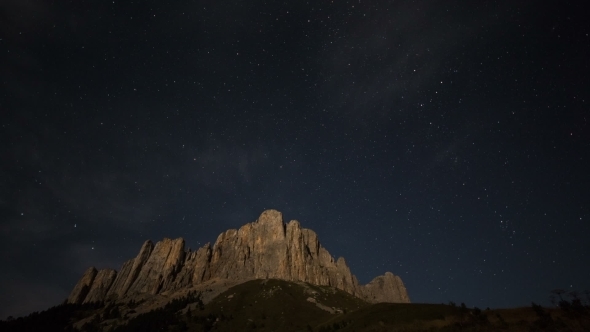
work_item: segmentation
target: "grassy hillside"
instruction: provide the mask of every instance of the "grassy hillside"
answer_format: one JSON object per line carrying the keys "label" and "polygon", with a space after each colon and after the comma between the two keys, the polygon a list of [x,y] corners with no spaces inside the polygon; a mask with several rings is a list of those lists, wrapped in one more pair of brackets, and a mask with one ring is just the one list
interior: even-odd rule
{"label": "grassy hillside", "polygon": [[380,330],[386,327],[425,328],[445,325],[453,318],[459,314],[459,309],[446,305],[424,304],[402,304],[380,303],[378,304],[368,305],[355,311],[342,315],[335,316],[321,324],[316,329],[323,331],[340,330],[345,331]]}
{"label": "grassy hillside", "polygon": [[215,324],[215,330],[226,331],[247,330],[268,331],[285,331],[308,330],[337,314],[356,310],[367,305],[367,303],[345,292],[327,287],[321,287],[300,283],[295,283],[279,280],[254,280],[234,287],[223,293],[207,305],[203,313],[213,315],[221,319]]}
{"label": "grassy hillside", "polygon": [[63,305],[52,308],[47,311],[8,321],[0,321],[0,331],[113,331],[117,332],[134,331],[373,331],[590,331],[590,308],[579,304],[550,309],[534,305],[526,308],[483,310],[450,304],[393,304],[389,303],[369,304],[345,292],[328,287],[321,287],[308,284],[269,279],[249,281],[229,288],[205,305],[201,299],[201,293],[192,291],[170,300],[165,305],[154,309],[140,310],[142,304],[133,301],[117,304]]}

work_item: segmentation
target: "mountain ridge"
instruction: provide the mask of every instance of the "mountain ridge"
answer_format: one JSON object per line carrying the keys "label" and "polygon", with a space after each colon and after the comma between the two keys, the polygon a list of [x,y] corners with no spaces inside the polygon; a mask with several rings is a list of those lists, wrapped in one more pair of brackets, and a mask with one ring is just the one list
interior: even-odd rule
{"label": "mountain ridge", "polygon": [[320,243],[316,233],[312,230],[304,228],[295,219],[284,224],[281,212],[274,210],[265,210],[256,221],[244,225],[238,229],[230,229],[220,234],[213,246],[208,243],[195,251],[185,250],[185,242],[183,238],[172,239],[166,238],[154,244],[151,240],[145,241],[136,257],[124,262],[120,270],[88,268],[70,293],[67,302],[77,304],[104,301],[124,301],[142,295],[171,294],[213,280],[245,281],[255,279],[277,279],[306,282],[314,285],[335,287],[364,300],[374,303],[381,302],[410,303],[409,296],[401,278],[389,272],[375,278],[366,285],[360,285],[343,258],[334,259]]}

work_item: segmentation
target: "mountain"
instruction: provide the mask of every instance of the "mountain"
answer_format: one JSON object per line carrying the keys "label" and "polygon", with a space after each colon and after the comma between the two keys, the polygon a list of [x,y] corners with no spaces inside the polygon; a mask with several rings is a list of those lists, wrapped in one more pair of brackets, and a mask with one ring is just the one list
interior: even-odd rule
{"label": "mountain", "polygon": [[235,285],[254,279],[276,279],[298,282],[305,282],[313,285],[334,287],[370,303],[384,302],[409,303],[409,297],[401,278],[388,272],[365,285],[360,285],[343,258],[334,259],[320,243],[315,232],[301,227],[297,220],[284,224],[281,212],[274,210],[265,210],[257,220],[238,229],[230,229],[220,234],[212,247],[209,243],[195,251],[186,250],[183,238],[166,239],[155,244],[146,240],[135,258],[125,262],[118,272],[111,269],[98,270],[93,267],[89,268],[75,286],[67,300],[70,304],[80,304],[96,302],[120,302],[146,298],[157,295],[168,296],[185,293],[190,290],[212,290],[207,300]]}
{"label": "mountain", "polygon": [[67,300],[60,305],[22,317],[0,320],[0,331],[107,331],[116,332],[139,331],[352,331],[548,331],[590,331],[590,308],[579,301],[556,308],[545,309],[533,303],[531,308],[484,310],[450,304],[410,304],[407,293],[400,278],[388,272],[365,285],[359,285],[343,258],[335,260],[320,244],[314,231],[300,227],[297,220],[284,224],[280,211],[267,210],[256,221],[245,225],[238,230],[229,230],[221,234],[213,246],[208,244],[194,252],[186,250],[183,239],[166,239],[155,244],[146,240],[135,258],[125,262],[120,270],[89,268],[76,285]]}

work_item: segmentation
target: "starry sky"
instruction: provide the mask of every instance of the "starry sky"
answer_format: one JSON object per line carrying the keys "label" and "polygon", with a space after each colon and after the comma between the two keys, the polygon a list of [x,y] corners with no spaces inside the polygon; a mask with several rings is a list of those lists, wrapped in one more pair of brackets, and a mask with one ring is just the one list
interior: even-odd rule
{"label": "starry sky", "polygon": [[387,271],[401,276],[413,302],[444,303],[452,301],[482,308],[526,306],[532,301],[548,305],[552,288],[590,290],[590,182],[589,85],[590,32],[580,2],[567,1],[540,6],[534,1],[259,1],[80,1],[4,0],[0,5],[0,180],[0,319],[44,309],[64,300],[87,266],[119,269],[123,262],[135,256],[144,240],[183,237],[192,249],[214,241],[219,233],[255,220],[264,209],[272,208],[316,231],[322,244],[336,257],[343,256],[362,284]]}

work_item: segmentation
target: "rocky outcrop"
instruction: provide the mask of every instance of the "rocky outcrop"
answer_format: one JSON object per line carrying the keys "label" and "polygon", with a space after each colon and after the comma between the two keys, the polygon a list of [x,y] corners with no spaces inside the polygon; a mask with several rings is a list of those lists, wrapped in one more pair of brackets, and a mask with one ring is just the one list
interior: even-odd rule
{"label": "rocky outcrop", "polygon": [[136,280],[143,266],[148,259],[154,247],[153,243],[149,240],[144,242],[137,257],[124,263],[113,284],[113,285],[107,294],[107,299],[116,299],[125,295],[130,287]]}
{"label": "rocky outcrop", "polygon": [[177,273],[180,271],[181,265],[184,261],[184,241],[182,238],[171,240],[166,238],[162,241],[157,243],[149,256],[143,265],[136,279],[132,281],[126,292],[128,294],[146,293],[151,294],[158,294],[160,290],[167,289],[172,284]]}
{"label": "rocky outcrop", "polygon": [[180,264],[181,266],[173,281],[168,283],[167,290],[172,291],[191,286],[194,284],[200,284],[202,281],[210,279],[205,277],[205,273],[207,270],[211,255],[211,248],[209,242],[206,245],[195,252],[191,252],[190,249],[185,254],[184,262]]}
{"label": "rocky outcrop", "polygon": [[86,296],[83,301],[83,303],[95,302],[102,301],[106,298],[107,293],[114,281],[116,277],[117,273],[114,269],[104,269],[103,270],[99,270],[91,284],[91,286]]}
{"label": "rocky outcrop", "polygon": [[99,271],[98,275],[95,269],[89,269],[73,290],[67,302],[78,303],[101,300],[116,300],[140,294],[163,294],[218,279],[238,281],[242,280],[272,278],[294,281],[300,281],[318,285],[332,286],[372,302],[409,302],[409,297],[401,279],[388,272],[383,276],[378,277],[365,286],[360,285],[342,257],[336,260],[321,245],[315,232],[301,227],[298,221],[293,220],[285,225],[281,213],[275,210],[267,210],[262,213],[257,221],[244,225],[239,230],[231,229],[220,234],[212,247],[208,244],[194,252],[184,249],[184,239],[165,239],[154,246],[150,240],[145,242],[136,258],[124,263],[119,273]]}
{"label": "rocky outcrop", "polygon": [[98,271],[93,267],[87,269],[70,294],[67,300],[68,303],[74,303],[78,304],[82,303],[85,299],[89,291]]}
{"label": "rocky outcrop", "polygon": [[390,272],[386,272],[385,275],[374,278],[371,282],[366,285],[362,286],[362,297],[366,300],[373,303],[382,302],[390,302],[409,303],[410,301],[407,291],[400,277],[394,275]]}

